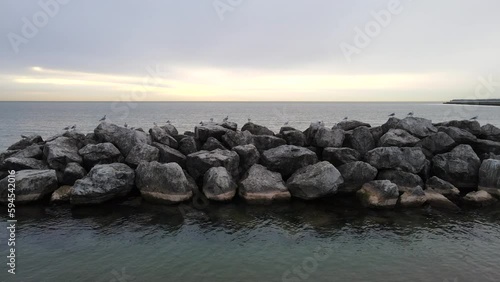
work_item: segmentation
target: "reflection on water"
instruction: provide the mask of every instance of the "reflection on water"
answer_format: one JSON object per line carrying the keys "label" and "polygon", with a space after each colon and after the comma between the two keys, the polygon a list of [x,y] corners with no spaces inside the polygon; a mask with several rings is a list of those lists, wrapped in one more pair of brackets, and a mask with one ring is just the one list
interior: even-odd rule
{"label": "reflection on water", "polygon": [[[353,206],[346,200],[325,201],[310,203],[299,201],[268,206],[253,206],[237,202],[226,204],[211,204],[205,211],[187,207],[151,205],[133,197],[124,202],[111,203],[97,207],[43,206],[26,206],[18,209],[19,228],[17,232],[18,248],[17,280],[13,280],[3,272],[0,276],[0,281],[404,281],[499,281],[498,256],[500,249],[500,210],[498,206],[478,211],[467,211],[457,214],[448,214],[428,209],[408,211],[372,211]],[[6,253],[6,246],[2,243],[2,253]],[[0,228],[5,229],[4,217]],[[6,243],[4,231],[1,240]]]}

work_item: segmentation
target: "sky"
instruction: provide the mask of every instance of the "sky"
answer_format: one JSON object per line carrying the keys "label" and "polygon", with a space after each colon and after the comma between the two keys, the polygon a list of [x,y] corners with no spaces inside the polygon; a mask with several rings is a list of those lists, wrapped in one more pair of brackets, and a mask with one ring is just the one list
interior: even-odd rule
{"label": "sky", "polygon": [[500,32],[500,1],[492,0],[461,1],[451,0],[344,0],[200,0],[196,1],[174,0],[113,1],[91,0],[1,0],[0,6],[0,101],[310,101],[442,101],[458,98],[500,98]]}

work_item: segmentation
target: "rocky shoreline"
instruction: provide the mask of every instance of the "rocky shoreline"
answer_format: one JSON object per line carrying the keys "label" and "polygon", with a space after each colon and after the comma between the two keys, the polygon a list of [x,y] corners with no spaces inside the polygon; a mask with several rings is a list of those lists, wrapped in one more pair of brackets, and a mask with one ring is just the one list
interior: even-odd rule
{"label": "rocky shoreline", "polygon": [[294,198],[306,201],[350,195],[367,208],[382,209],[430,207],[445,210],[458,211],[465,207],[479,207],[496,204],[500,198],[500,129],[490,124],[481,126],[477,121],[458,120],[434,124],[425,118],[411,117],[400,119],[392,117],[379,128],[356,120],[345,120],[329,128],[322,122],[314,122],[304,132],[285,125],[277,134],[264,126],[248,122],[239,131],[236,123],[226,121],[219,123],[212,122],[202,123],[191,132],[179,133],[173,124],[156,125],[147,131],[122,127],[106,122],[99,124],[92,133],[85,134],[71,130],[44,140],[39,136],[27,136],[0,153],[0,203],[8,203],[8,182],[15,177],[15,204],[67,202],[74,206],[100,204],[137,193],[146,201],[158,204],[175,205],[202,197],[205,201],[226,202],[238,198],[253,204],[269,204]]}

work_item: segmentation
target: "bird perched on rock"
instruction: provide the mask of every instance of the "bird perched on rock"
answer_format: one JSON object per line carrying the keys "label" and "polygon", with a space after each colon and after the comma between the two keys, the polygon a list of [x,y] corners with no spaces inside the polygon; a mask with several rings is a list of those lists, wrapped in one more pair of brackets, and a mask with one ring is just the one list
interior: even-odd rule
{"label": "bird perched on rock", "polygon": [[135,128],[136,127],[131,127],[130,130],[134,130]]}
{"label": "bird perched on rock", "polygon": [[125,122],[124,127],[127,128],[128,126],[127,122],[126,124]]}
{"label": "bird perched on rock", "polygon": [[223,120],[223,122],[227,122],[229,118],[229,116],[226,116]]}
{"label": "bird perched on rock", "polygon": [[348,120],[348,117],[344,117],[343,121],[344,119],[344,121]]}
{"label": "bird perched on rock", "polygon": [[289,121],[287,121],[283,124],[286,125],[290,124],[289,123]]}
{"label": "bird perched on rock", "polygon": [[105,115],[98,121],[105,121],[106,119],[106,115]]}
{"label": "bird perched on rock", "polygon": [[248,118],[248,122],[250,123],[251,122],[251,118]]}
{"label": "bird perched on rock", "polygon": [[62,129],[66,131],[70,129],[70,126],[66,126],[68,127],[66,127]]}
{"label": "bird perched on rock", "polygon": [[166,124],[167,122],[167,124],[171,124],[170,120],[167,120]]}
{"label": "bird perched on rock", "polygon": [[414,113],[412,112],[410,112],[406,115],[409,117],[413,117]]}
{"label": "bird perched on rock", "polygon": [[395,115],[395,113],[392,113],[387,116],[391,117],[394,117]]}
{"label": "bird perched on rock", "polygon": [[21,138],[25,139],[29,138],[27,136],[23,135],[21,135]]}
{"label": "bird perched on rock", "polygon": [[210,122],[213,122],[215,120],[212,118],[210,118]]}
{"label": "bird perched on rock", "polygon": [[77,124],[73,125],[70,129],[75,130],[76,129],[76,125]]}
{"label": "bird perched on rock", "polygon": [[155,122],[153,122],[154,126],[157,126],[157,123]]}
{"label": "bird perched on rock", "polygon": [[478,116],[473,116],[475,117],[470,118],[470,120],[477,120],[478,118]]}

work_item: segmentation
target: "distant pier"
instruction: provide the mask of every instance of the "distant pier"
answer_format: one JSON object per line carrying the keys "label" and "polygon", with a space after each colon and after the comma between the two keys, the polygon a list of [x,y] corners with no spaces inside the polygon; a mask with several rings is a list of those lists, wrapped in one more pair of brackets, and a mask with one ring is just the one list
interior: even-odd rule
{"label": "distant pier", "polygon": [[444,104],[454,104],[471,105],[475,105],[494,106],[500,106],[500,99],[455,99],[448,102],[444,102]]}

